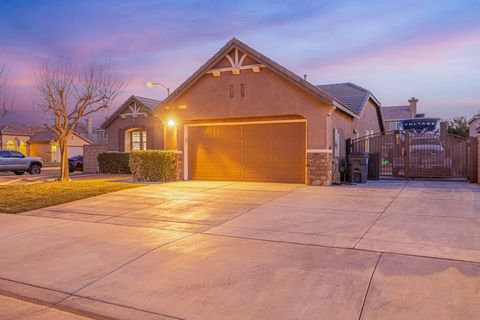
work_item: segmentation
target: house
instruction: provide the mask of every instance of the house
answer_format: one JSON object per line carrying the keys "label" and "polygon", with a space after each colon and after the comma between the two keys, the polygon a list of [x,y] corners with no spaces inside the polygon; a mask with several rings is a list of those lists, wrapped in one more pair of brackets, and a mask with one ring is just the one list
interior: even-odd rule
{"label": "house", "polygon": [[107,142],[107,138],[105,129],[95,127],[93,123],[93,119],[92,117],[88,117],[84,122],[80,122],[77,124],[76,131],[77,133],[86,138],[94,144],[106,144]]}
{"label": "house", "polygon": [[472,137],[479,137],[480,135],[480,114],[478,114],[474,116],[468,121],[469,129],[469,136]]}
{"label": "house", "polygon": [[131,96],[103,124],[108,136],[108,147],[110,151],[124,151],[136,149],[157,149],[176,150],[182,162],[183,179],[259,181],[303,183],[315,185],[327,185],[331,183],[336,160],[345,156],[344,140],[385,130],[380,103],[370,91],[350,83],[316,86],[238,40],[233,38],[162,102]]}
{"label": "house", "polygon": [[[0,128],[0,148],[3,149],[17,150],[28,156],[33,156],[42,158],[46,162],[52,163],[60,161],[60,150],[57,141],[57,136],[55,132],[44,126],[16,125],[2,125]],[[92,142],[77,133],[73,133],[68,139],[67,145],[69,157],[79,155],[83,155],[83,146],[90,144]]]}
{"label": "house", "polygon": [[408,100],[409,104],[410,105],[387,106],[382,107],[383,114],[383,118],[385,123],[386,130],[400,130],[402,120],[409,119],[422,118],[426,116],[423,114],[417,114],[417,104],[419,100],[417,98],[413,97]]}
{"label": "house", "polygon": [[161,101],[132,95],[109,117],[105,120],[101,127],[105,130],[108,138],[107,147],[108,151],[115,151],[126,152],[132,150],[138,150],[155,149],[159,150],[164,149],[164,126],[154,114],[156,108],[160,105]]}

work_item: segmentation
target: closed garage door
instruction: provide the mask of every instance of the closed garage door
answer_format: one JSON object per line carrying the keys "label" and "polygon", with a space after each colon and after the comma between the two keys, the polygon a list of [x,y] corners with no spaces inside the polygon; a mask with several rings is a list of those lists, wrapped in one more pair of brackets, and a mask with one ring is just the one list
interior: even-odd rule
{"label": "closed garage door", "polygon": [[306,164],[305,160],[306,152],[306,122],[288,122],[286,123],[214,125],[204,126],[189,126],[188,131],[188,162],[189,179],[255,181],[298,183],[304,183]]}

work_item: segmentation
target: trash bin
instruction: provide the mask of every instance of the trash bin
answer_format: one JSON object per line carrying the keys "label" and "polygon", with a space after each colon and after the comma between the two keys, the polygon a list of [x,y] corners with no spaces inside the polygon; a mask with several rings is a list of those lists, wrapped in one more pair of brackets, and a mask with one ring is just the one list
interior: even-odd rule
{"label": "trash bin", "polygon": [[351,153],[348,157],[348,173],[349,181],[353,183],[366,183],[368,174],[368,154],[364,153]]}

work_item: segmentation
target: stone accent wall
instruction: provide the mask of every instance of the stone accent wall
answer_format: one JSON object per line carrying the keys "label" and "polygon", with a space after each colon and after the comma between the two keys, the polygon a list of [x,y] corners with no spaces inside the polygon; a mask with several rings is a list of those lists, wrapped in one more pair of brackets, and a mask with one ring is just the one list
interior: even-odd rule
{"label": "stone accent wall", "polygon": [[177,155],[176,163],[177,169],[177,175],[176,180],[179,181],[184,180],[183,171],[183,154],[182,152],[178,152]]}
{"label": "stone accent wall", "polygon": [[107,145],[105,144],[94,144],[90,145],[84,145],[84,160],[83,169],[84,173],[99,173],[99,168],[97,158],[98,155],[107,151]]}
{"label": "stone accent wall", "polygon": [[307,152],[307,185],[326,186],[330,186],[332,181],[332,153],[327,151],[323,152]]}

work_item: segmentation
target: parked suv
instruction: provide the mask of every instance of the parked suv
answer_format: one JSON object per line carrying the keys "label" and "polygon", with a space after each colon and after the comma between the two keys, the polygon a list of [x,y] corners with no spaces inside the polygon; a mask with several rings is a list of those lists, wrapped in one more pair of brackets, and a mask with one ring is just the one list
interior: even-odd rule
{"label": "parked suv", "polygon": [[17,151],[9,150],[0,150],[0,172],[10,171],[17,175],[21,175],[27,172],[30,174],[40,174],[43,166],[43,162],[41,158],[35,157],[26,157],[21,153]]}

